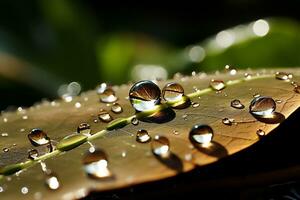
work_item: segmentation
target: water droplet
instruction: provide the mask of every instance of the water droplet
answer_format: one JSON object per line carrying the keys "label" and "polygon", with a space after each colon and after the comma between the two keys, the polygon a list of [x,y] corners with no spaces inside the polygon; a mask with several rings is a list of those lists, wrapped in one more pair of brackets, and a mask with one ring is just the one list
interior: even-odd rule
{"label": "water droplet", "polygon": [[185,120],[187,120],[188,115],[187,114],[183,114],[185,115],[182,115],[182,118]]}
{"label": "water droplet", "polygon": [[260,137],[266,136],[265,135],[265,131],[261,130],[263,129],[258,129],[256,132],[256,134]]}
{"label": "water droplet", "polygon": [[28,158],[34,160],[39,156],[39,154],[37,150],[35,149],[31,149],[33,150],[28,151]]}
{"label": "water droplet", "polygon": [[175,130],[173,130],[173,134],[175,135],[179,135],[179,131]]}
{"label": "water droplet", "polygon": [[196,143],[198,144],[205,145],[209,144],[212,140],[213,136],[213,131],[211,127],[207,125],[195,125],[191,130],[189,134],[189,139],[190,139],[192,143]]}
{"label": "water droplet", "polygon": [[154,138],[154,139],[151,144],[152,151],[154,155],[162,157],[168,157],[170,154],[170,144],[168,138],[167,138],[163,136],[156,135]]}
{"label": "water droplet", "polygon": [[262,96],[261,95],[257,93],[256,93],[252,96],[255,98]]}
{"label": "water droplet", "polygon": [[192,107],[195,108],[199,107],[200,105],[200,104],[196,102],[192,102]]}
{"label": "water droplet", "polygon": [[113,120],[112,116],[106,111],[102,109],[101,109],[99,113],[98,114],[98,118],[102,121],[107,123]]}
{"label": "water droplet", "polygon": [[77,128],[77,133],[83,134],[84,135],[88,136],[92,135],[89,133],[91,133],[91,129],[89,124],[87,123],[81,123]]}
{"label": "water droplet", "polygon": [[122,113],[123,111],[122,107],[119,105],[121,104],[115,103],[114,102],[111,108],[111,111],[118,114],[118,113]]}
{"label": "water droplet", "polygon": [[134,84],[131,88],[129,92],[130,101],[132,105],[135,109],[137,111],[144,111],[153,110],[157,104],[158,105],[160,102],[160,95],[161,93],[159,88],[156,84],[151,81],[143,80],[145,81],[140,81]]}
{"label": "water droplet", "polygon": [[126,157],[127,153],[126,151],[122,151],[121,155],[124,159]]}
{"label": "water droplet", "polygon": [[288,74],[284,72],[276,72],[275,77],[276,79],[281,80],[286,80],[284,81],[289,80],[289,74]]}
{"label": "water droplet", "polygon": [[2,133],[1,136],[4,137],[8,137],[8,133]]}
{"label": "water droplet", "polygon": [[103,93],[99,94],[100,98],[100,101],[104,103],[110,103],[114,102],[118,99],[115,94],[115,92],[112,88],[108,88],[106,89],[105,89]]}
{"label": "water droplet", "polygon": [[172,82],[173,83],[168,83],[163,89],[162,91],[163,97],[166,101],[173,102],[180,101],[182,98],[184,94],[184,90],[180,84]]}
{"label": "water droplet", "polygon": [[9,120],[7,118],[3,118],[3,122],[5,123]]}
{"label": "water droplet", "polygon": [[225,71],[226,71],[231,75],[236,75],[237,74],[237,70],[229,65],[226,65],[225,67]]}
{"label": "water droplet", "polygon": [[279,99],[277,99],[274,101],[278,104],[281,104],[283,101]]}
{"label": "water droplet", "polygon": [[84,156],[82,161],[84,166],[84,170],[87,174],[89,176],[93,178],[97,178],[98,179],[110,177],[112,175],[109,169],[108,168],[108,160],[106,155],[104,151],[99,149],[97,149],[93,152],[89,152],[89,150]]}
{"label": "water droplet", "polygon": [[93,121],[94,123],[98,123],[98,119],[94,119]]}
{"label": "water droplet", "polygon": [[136,126],[139,124],[139,120],[138,119],[134,117],[133,119],[132,117],[131,123]]}
{"label": "water droplet", "polygon": [[212,79],[210,83],[210,87],[215,90],[218,91],[222,90],[226,87],[225,83],[221,80],[216,80]]}
{"label": "water droplet", "polygon": [[239,101],[241,100],[235,99],[231,101],[231,107],[238,109],[243,109],[245,106]]}
{"label": "water droplet", "polygon": [[50,143],[50,139],[44,131],[40,129],[32,129],[32,130],[29,135],[28,133],[28,138],[32,145],[35,146],[39,146],[43,145],[48,144]]}
{"label": "water droplet", "polygon": [[151,139],[151,137],[146,130],[142,129],[141,129],[137,131],[136,137],[136,141],[142,143],[146,143],[150,141]]}
{"label": "water droplet", "polygon": [[51,190],[55,190],[59,189],[60,185],[60,183],[57,177],[54,173],[50,173],[49,175],[48,173],[45,181],[47,187]]}
{"label": "water droplet", "polygon": [[295,86],[293,90],[295,90],[293,91],[299,94],[300,94],[300,86],[296,85],[298,86]]}
{"label": "water droplet", "polygon": [[223,125],[224,124],[230,126],[234,123],[234,119],[224,118],[222,120]]}
{"label": "water droplet", "polygon": [[3,150],[2,148],[3,152],[6,152],[4,153],[9,152],[9,148],[3,148]]}
{"label": "water droplet", "polygon": [[21,190],[22,195],[23,194],[27,194],[29,191],[27,187],[22,187]]}
{"label": "water droplet", "polygon": [[186,154],[185,153],[184,158],[186,161],[191,161],[193,157],[192,154]]}
{"label": "water droplet", "polygon": [[245,73],[244,75],[245,79],[251,79],[252,77],[253,76],[249,73]]}
{"label": "water droplet", "polygon": [[80,102],[76,102],[75,104],[75,108],[80,108],[81,107],[81,103]]}
{"label": "water droplet", "polygon": [[27,115],[23,115],[25,116],[21,116],[23,117],[21,118],[25,120],[29,118],[28,117]]}
{"label": "water droplet", "polygon": [[252,100],[249,107],[249,110],[251,114],[264,117],[267,117],[272,115],[276,108],[276,104],[274,100],[270,97],[269,97],[259,96],[261,97],[257,97]]}

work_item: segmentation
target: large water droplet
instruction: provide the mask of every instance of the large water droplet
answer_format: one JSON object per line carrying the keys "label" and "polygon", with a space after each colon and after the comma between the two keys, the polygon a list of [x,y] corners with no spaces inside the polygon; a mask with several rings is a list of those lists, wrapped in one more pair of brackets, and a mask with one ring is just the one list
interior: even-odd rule
{"label": "large water droplet", "polygon": [[107,123],[113,120],[112,116],[106,111],[102,109],[101,109],[99,113],[98,114],[98,118],[102,121]]}
{"label": "large water droplet", "polygon": [[90,125],[87,123],[81,123],[77,128],[77,133],[84,134],[82,135],[90,136],[91,130]]}
{"label": "large water droplet", "polygon": [[115,94],[115,92],[112,88],[108,88],[106,89],[105,89],[103,93],[99,94],[100,98],[100,101],[106,103],[110,103],[114,102],[118,99]]}
{"label": "large water droplet", "polygon": [[96,178],[98,179],[111,177],[112,175],[109,169],[108,168],[108,160],[106,155],[105,152],[99,149],[97,149],[93,152],[89,152],[89,150],[84,156],[82,161],[84,166],[84,170],[89,177]]}
{"label": "large water droplet", "polygon": [[225,83],[221,80],[216,80],[212,79],[210,83],[210,87],[215,90],[218,91],[222,90],[226,87]]}
{"label": "large water droplet", "polygon": [[257,116],[263,117],[267,117],[272,115],[276,108],[276,104],[274,100],[270,97],[261,96],[254,98],[251,102],[249,108],[250,113]]}
{"label": "large water droplet", "polygon": [[[276,79],[281,80],[286,80],[284,81],[289,80],[289,74],[288,74],[284,72],[276,72],[275,77]],[[292,76],[291,77],[292,79]]]}
{"label": "large water droplet", "polygon": [[213,135],[213,131],[211,127],[207,125],[195,125],[191,130],[189,134],[189,139],[190,139],[192,143],[196,143],[198,144],[205,145],[209,144],[212,140],[214,133]]}
{"label": "large water droplet", "polygon": [[145,143],[150,141],[151,139],[151,137],[146,130],[142,129],[141,129],[137,131],[136,137],[136,141],[141,143]]}
{"label": "large water droplet", "polygon": [[137,111],[144,111],[153,110],[157,104],[158,105],[160,102],[160,97],[161,93],[159,88],[156,84],[151,81],[144,80],[136,83],[132,86],[129,92],[129,98],[132,105],[135,109]]}
{"label": "large water droplet", "polygon": [[59,189],[60,185],[60,183],[57,177],[54,173],[51,173],[47,175],[45,182],[47,187],[51,190],[55,190]]}
{"label": "large water droplet", "polygon": [[180,84],[172,82],[173,83],[168,83],[163,89],[162,91],[163,97],[166,101],[173,102],[180,101],[182,98],[184,94],[184,90],[182,86]]}
{"label": "large water droplet", "polygon": [[243,109],[245,106],[239,101],[241,100],[235,99],[231,101],[231,107],[238,109]]}
{"label": "large water droplet", "polygon": [[111,106],[111,111],[118,114],[118,113],[122,113],[123,110],[120,104],[116,103],[113,103],[112,108]]}
{"label": "large water droplet", "polygon": [[152,151],[154,155],[162,157],[168,157],[170,154],[170,144],[168,138],[167,138],[163,136],[156,135],[154,138],[154,139],[151,144]]}
{"label": "large water droplet", "polygon": [[28,158],[34,160],[39,156],[39,154],[37,150],[35,149],[31,149],[33,150],[28,151]]}
{"label": "large water droplet", "polygon": [[28,133],[28,138],[32,145],[35,146],[39,146],[43,145],[50,144],[50,139],[47,135],[43,130],[39,129],[35,128],[37,129],[32,129],[30,133],[29,135]]}

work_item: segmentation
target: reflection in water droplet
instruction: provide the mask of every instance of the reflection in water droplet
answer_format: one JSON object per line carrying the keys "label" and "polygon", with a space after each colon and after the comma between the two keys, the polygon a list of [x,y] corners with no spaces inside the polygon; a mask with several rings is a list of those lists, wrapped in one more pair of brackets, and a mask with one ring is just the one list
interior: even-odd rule
{"label": "reflection in water droplet", "polygon": [[235,99],[231,101],[231,107],[238,109],[243,109],[245,106],[239,101],[241,100]]}
{"label": "reflection in water droplet", "polygon": [[21,190],[22,195],[23,194],[27,194],[29,191],[27,187],[22,187]]}
{"label": "reflection in water droplet", "polygon": [[160,95],[161,93],[159,88],[156,84],[151,81],[143,80],[145,81],[140,81],[134,84],[131,88],[129,92],[129,98],[132,105],[135,109],[137,111],[146,111],[153,110],[157,104],[158,105],[160,102]]}
{"label": "reflection in water droplet", "polygon": [[3,148],[2,151],[6,153],[7,152],[9,152],[9,148]]}
{"label": "reflection in water droplet", "polygon": [[200,144],[204,146],[209,144],[212,140],[213,136],[213,131],[211,127],[207,125],[195,125],[191,130],[189,134],[189,138],[193,144],[194,143]]}
{"label": "reflection in water droplet", "polygon": [[257,97],[252,100],[249,107],[249,110],[251,114],[262,117],[267,117],[272,115],[276,108],[276,104],[274,100],[270,97],[269,97],[259,96],[261,97]]}
{"label": "reflection in water droplet", "polygon": [[50,139],[44,131],[40,129],[32,129],[30,133],[29,135],[28,133],[28,138],[32,145],[35,146],[39,146],[43,145],[48,144],[50,143]]}
{"label": "reflection in water droplet", "polygon": [[150,141],[151,139],[151,137],[146,130],[142,129],[141,129],[137,131],[136,137],[136,141],[142,143],[146,143]]}
{"label": "reflection in water droplet", "polygon": [[195,108],[199,107],[200,105],[200,104],[196,102],[192,102],[192,107]]}
{"label": "reflection in water droplet", "polygon": [[170,144],[168,138],[167,138],[163,136],[156,135],[151,143],[151,145],[152,151],[154,155],[159,156],[165,158],[163,157],[168,157],[170,154]]}
{"label": "reflection in water droplet", "polygon": [[39,154],[37,150],[35,149],[31,149],[33,150],[28,151],[28,158],[34,160],[39,156]]}
{"label": "reflection in water droplet", "polygon": [[134,117],[133,119],[132,117],[131,123],[136,126],[139,124],[139,120],[138,119]]}
{"label": "reflection in water droplet", "polygon": [[261,130],[263,129],[258,129],[256,132],[256,134],[260,137],[266,136],[265,135],[265,131]]}
{"label": "reflection in water droplet", "polygon": [[163,97],[166,101],[173,102],[179,101],[181,100],[183,95],[184,95],[184,90],[180,84],[172,82],[173,83],[168,83],[163,89],[162,91]]}
{"label": "reflection in water droplet", "polygon": [[222,90],[226,87],[225,83],[221,80],[216,80],[212,79],[210,83],[210,87],[215,90],[218,91]]}
{"label": "reflection in water droplet", "polygon": [[115,94],[114,90],[112,88],[108,88],[106,89],[105,89],[103,93],[99,94],[100,98],[100,101],[104,103],[110,103],[114,102],[118,99]]}
{"label": "reflection in water droplet", "polygon": [[288,74],[284,72],[276,72],[275,77],[276,79],[281,80],[289,80],[289,74]]}
{"label": "reflection in water droplet", "polygon": [[101,83],[100,85],[96,87],[96,91],[98,95],[99,93],[99,95],[103,93],[108,87],[107,83]]}
{"label": "reflection in water droplet", "polygon": [[87,123],[81,123],[77,128],[77,133],[83,134],[84,135],[88,136],[92,135],[89,133],[91,133],[91,129],[89,124]]}
{"label": "reflection in water droplet", "polygon": [[224,118],[222,120],[223,125],[224,124],[230,126],[234,123],[234,119]]}
{"label": "reflection in water droplet", "polygon": [[120,104],[116,103],[113,103],[112,108],[111,106],[111,111],[118,114],[118,113],[122,113],[123,110]]}
{"label": "reflection in water droplet", "polygon": [[51,173],[47,175],[45,182],[47,187],[51,190],[55,190],[59,189],[60,185],[59,181],[56,175],[52,173]]}
{"label": "reflection in water droplet", "polygon": [[101,109],[99,113],[98,114],[98,118],[102,121],[107,123],[113,120],[112,116],[106,111],[102,109]]}
{"label": "reflection in water droplet", "polygon": [[106,155],[104,151],[99,149],[97,149],[93,152],[89,152],[89,150],[84,156],[82,160],[84,166],[84,170],[89,177],[98,179],[111,177],[112,175],[109,169],[108,168],[108,160]]}

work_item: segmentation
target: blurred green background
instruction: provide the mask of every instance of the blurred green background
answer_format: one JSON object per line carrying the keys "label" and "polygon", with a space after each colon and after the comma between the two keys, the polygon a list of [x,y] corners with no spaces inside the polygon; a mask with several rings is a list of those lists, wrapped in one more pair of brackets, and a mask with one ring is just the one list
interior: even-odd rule
{"label": "blurred green background", "polygon": [[0,6],[0,110],[8,109],[12,110],[19,106],[29,106],[43,98],[52,99],[59,97],[66,92],[68,84],[74,81],[80,83],[82,90],[92,89],[101,82],[108,82],[112,84],[121,84],[133,80],[172,77],[175,72],[188,73],[195,71],[206,71],[221,70],[228,64],[237,68],[295,67],[300,65],[300,25],[299,1],[287,1],[283,2],[235,0],[192,2],[187,1],[178,3],[174,2],[164,5],[154,2],[128,3],[110,3],[93,0],[56,0],[16,1],[2,0]]}

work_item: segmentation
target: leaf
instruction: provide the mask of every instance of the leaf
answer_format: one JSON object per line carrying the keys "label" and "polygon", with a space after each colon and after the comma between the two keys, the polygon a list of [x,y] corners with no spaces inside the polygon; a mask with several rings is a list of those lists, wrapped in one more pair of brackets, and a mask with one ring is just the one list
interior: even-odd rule
{"label": "leaf", "polygon": [[[175,116],[172,120],[157,123],[140,121],[137,127],[129,123],[135,113],[127,98],[130,85],[113,86],[118,98],[118,102],[123,108],[123,113],[117,114],[110,111],[112,105],[99,102],[99,98],[95,91],[89,91],[69,102],[59,100],[52,102],[42,102],[32,107],[14,112],[2,113],[0,127],[2,133],[7,133],[8,137],[1,137],[0,144],[1,149],[8,148],[9,152],[1,152],[0,165],[1,180],[0,185],[4,191],[0,193],[1,199],[31,199],[35,198],[52,199],[71,199],[84,197],[91,191],[104,191],[162,179],[209,164],[238,152],[250,146],[259,140],[256,130],[262,129],[266,135],[300,106],[300,95],[294,91],[294,85],[289,81],[275,79],[274,71],[260,70],[262,71],[247,71],[253,75],[251,79],[244,78],[245,71],[241,71],[234,75],[224,73],[213,75],[207,75],[202,73],[189,77],[178,75],[171,81],[159,81],[158,85],[162,88],[167,82],[174,81],[180,83],[185,90],[185,94],[190,97],[191,101],[199,103],[199,107],[193,106],[183,109],[173,109]],[[109,168],[113,175],[112,179],[98,180],[89,178],[84,172],[82,162],[83,155],[90,147],[87,141],[104,150],[108,156]],[[33,148],[28,140],[26,135],[34,128],[39,128],[45,131],[51,139],[59,143],[56,147],[60,149],[41,156],[36,161],[28,160],[27,151]],[[254,94],[271,97],[278,101],[276,112],[280,118],[276,121],[268,121],[254,118],[249,112],[248,108]],[[139,129],[146,129],[153,139],[155,135],[165,136],[169,139],[172,154],[168,158],[162,159],[152,154],[150,143],[137,143],[135,135]],[[189,140],[189,132],[195,124],[207,124],[213,128],[215,134],[211,146],[204,148],[195,148]],[[49,190],[45,185],[45,175],[40,166],[38,160],[45,162],[48,169],[57,174],[61,187],[55,191]],[[61,140],[66,136],[72,135],[82,121],[90,124],[93,135],[89,137],[72,137],[66,140]],[[116,121],[108,123],[100,122],[94,123],[101,108],[107,110]],[[208,87],[211,79],[226,81],[227,87],[221,92],[216,92]],[[300,82],[300,69],[283,69],[288,73],[293,73],[292,81]],[[244,110],[232,108],[230,104],[233,99],[239,99],[245,106]],[[222,123],[223,118],[234,119],[237,124],[229,126]],[[24,194],[20,191],[26,187],[29,193]],[[137,117],[142,115],[147,116],[151,114],[141,112]],[[74,105],[79,102],[81,107]],[[168,106],[164,104],[160,108]],[[111,128],[120,128],[115,130]]]}

